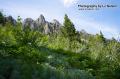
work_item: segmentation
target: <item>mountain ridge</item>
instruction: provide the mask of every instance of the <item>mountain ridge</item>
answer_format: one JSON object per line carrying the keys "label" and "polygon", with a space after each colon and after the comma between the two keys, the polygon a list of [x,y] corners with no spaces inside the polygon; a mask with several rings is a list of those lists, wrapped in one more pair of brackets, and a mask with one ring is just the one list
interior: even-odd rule
{"label": "mountain ridge", "polygon": [[[62,25],[58,20],[54,19],[50,22],[46,20],[44,16],[41,14],[40,15],[36,20],[35,18],[35,20],[31,18],[25,18],[22,22],[23,28],[27,27],[28,26],[32,29],[39,31],[42,33],[46,34],[57,33],[59,32],[60,28]],[[17,21],[11,16],[8,16],[4,18],[5,23],[6,22],[9,22],[14,25],[16,25]]]}

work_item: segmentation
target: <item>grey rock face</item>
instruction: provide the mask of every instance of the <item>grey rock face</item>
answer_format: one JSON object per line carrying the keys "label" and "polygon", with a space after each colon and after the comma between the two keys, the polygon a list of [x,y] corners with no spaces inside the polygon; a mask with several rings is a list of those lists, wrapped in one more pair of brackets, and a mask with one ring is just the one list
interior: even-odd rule
{"label": "grey rock face", "polygon": [[45,34],[57,33],[59,31],[61,24],[56,20],[55,19],[51,22],[46,21],[43,15],[40,15],[38,19],[34,21],[33,19],[29,18],[25,19],[23,23],[23,26],[30,26],[31,29],[35,29]]}
{"label": "grey rock face", "polygon": [[52,29],[50,25],[49,26],[49,22],[46,22],[45,26],[44,27],[44,32],[45,34],[49,34],[52,33]]}
{"label": "grey rock face", "polygon": [[[58,33],[60,29],[61,24],[59,23],[60,22],[55,19],[51,22],[46,21],[43,15],[40,15],[38,19],[36,20],[31,19],[33,18],[26,18],[23,22],[23,28],[27,27],[27,26],[31,28],[32,29],[39,31],[42,33],[47,34]],[[17,22],[16,21],[12,16],[7,16],[9,17],[5,17],[5,22],[9,22],[14,25],[16,25]]]}
{"label": "grey rock face", "polygon": [[37,28],[36,24],[34,20],[30,18],[26,18],[23,23],[23,27],[26,27],[27,26],[31,28],[32,29],[37,29]]}
{"label": "grey rock face", "polygon": [[58,22],[60,21],[58,21],[55,19],[54,19],[51,24],[51,26],[53,30],[53,32],[57,32],[55,33],[59,32],[61,24]]}
{"label": "grey rock face", "polygon": [[36,19],[36,23],[39,27],[41,25],[45,25],[46,22],[44,16],[42,15],[41,14],[37,20]]}
{"label": "grey rock face", "polygon": [[14,25],[16,25],[16,20],[11,16],[7,16],[9,17],[5,17],[5,22],[9,22]]}

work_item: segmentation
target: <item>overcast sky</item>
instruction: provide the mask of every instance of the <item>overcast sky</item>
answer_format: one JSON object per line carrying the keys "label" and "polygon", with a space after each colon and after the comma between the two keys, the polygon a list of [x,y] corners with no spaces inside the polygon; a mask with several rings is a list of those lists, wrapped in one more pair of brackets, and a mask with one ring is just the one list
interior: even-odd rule
{"label": "overcast sky", "polygon": [[[110,38],[114,36],[116,38],[118,38],[120,31],[120,0],[0,0],[0,9],[2,9],[6,15],[11,15],[15,18],[17,18],[17,16],[21,16],[23,19],[29,17],[33,18],[34,20],[37,19],[42,13],[45,16],[46,20],[51,21],[54,19],[56,19],[62,23],[64,18],[64,15],[67,14],[74,24],[77,30],[85,29],[88,33],[94,34],[99,33],[100,29],[102,31],[105,36],[105,37]],[[78,4],[114,4],[118,6],[115,8],[107,8],[98,10],[90,11],[86,11],[78,10]]]}

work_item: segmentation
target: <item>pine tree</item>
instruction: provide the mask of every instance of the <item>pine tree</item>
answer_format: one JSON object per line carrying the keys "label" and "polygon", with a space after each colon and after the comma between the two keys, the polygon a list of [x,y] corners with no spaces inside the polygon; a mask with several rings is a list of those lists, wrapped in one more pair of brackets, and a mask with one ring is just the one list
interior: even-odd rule
{"label": "pine tree", "polygon": [[0,24],[4,24],[4,17],[2,12],[0,12]]}
{"label": "pine tree", "polygon": [[69,43],[69,48],[71,48],[72,41],[75,40],[76,34],[76,30],[73,23],[71,21],[67,15],[68,14],[65,14],[63,27],[62,28],[62,33],[64,37],[68,39]]}
{"label": "pine tree", "polygon": [[64,22],[63,26],[64,24],[63,29],[63,33],[65,37],[67,37],[71,42],[73,40],[76,32],[76,30],[73,23],[71,21],[65,13]]}
{"label": "pine tree", "polygon": [[96,34],[96,41],[95,39],[96,43],[104,45],[108,44],[107,43],[107,42],[102,32],[100,30],[99,34]]}
{"label": "pine tree", "polygon": [[101,42],[105,43],[106,41],[106,40],[102,32],[100,30],[100,33],[99,38]]}

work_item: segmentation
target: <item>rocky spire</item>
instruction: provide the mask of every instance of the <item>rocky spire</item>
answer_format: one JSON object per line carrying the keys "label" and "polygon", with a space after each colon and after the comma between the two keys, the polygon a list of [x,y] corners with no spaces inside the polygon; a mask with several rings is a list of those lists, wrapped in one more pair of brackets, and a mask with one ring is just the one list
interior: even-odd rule
{"label": "rocky spire", "polygon": [[39,27],[41,25],[45,25],[46,21],[43,15],[41,14],[37,20],[36,19],[36,23]]}
{"label": "rocky spire", "polygon": [[26,26],[28,26],[32,29],[36,29],[37,28],[36,25],[35,21],[31,18],[26,18],[23,23],[24,28]]}
{"label": "rocky spire", "polygon": [[60,28],[61,24],[59,23],[60,22],[55,19],[51,22],[46,21],[43,15],[41,14],[38,19],[34,21],[34,20],[30,18],[26,18],[23,23],[24,26],[30,26],[30,28],[35,29],[45,34],[50,34],[56,32],[58,32]]}
{"label": "rocky spire", "polygon": [[53,19],[52,23],[51,21],[51,26],[53,30],[53,32],[58,32],[60,28],[61,24],[59,23],[60,22],[55,19]]}
{"label": "rocky spire", "polygon": [[5,17],[5,22],[9,22],[14,25],[16,25],[16,20],[11,16],[7,16],[9,17]]}

